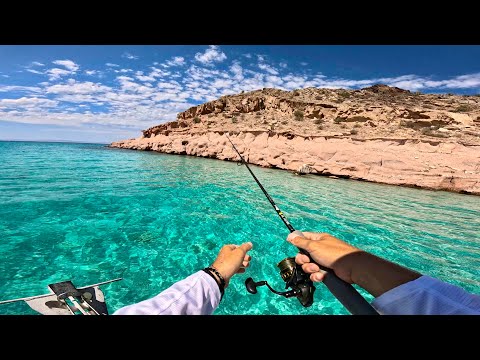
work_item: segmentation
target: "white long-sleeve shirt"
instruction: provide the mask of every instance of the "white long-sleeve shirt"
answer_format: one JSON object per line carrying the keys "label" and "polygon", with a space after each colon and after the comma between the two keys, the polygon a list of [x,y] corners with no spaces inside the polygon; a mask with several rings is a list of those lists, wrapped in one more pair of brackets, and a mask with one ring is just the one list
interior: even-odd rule
{"label": "white long-sleeve shirt", "polygon": [[461,288],[424,275],[415,280],[403,284],[388,291],[375,299],[372,304],[381,314],[392,315],[480,315],[480,296],[469,293]]}
{"label": "white long-sleeve shirt", "polygon": [[[394,288],[378,297],[372,302],[372,306],[381,314],[390,315],[441,315],[445,314],[468,315],[480,315],[480,296],[469,293],[458,287],[427,276],[422,276],[417,279]],[[112,314],[116,315],[211,315],[220,303],[220,290],[214,279],[203,271],[199,271],[177,282],[153,298],[121,308]]]}
{"label": "white long-sleeve shirt", "polygon": [[176,283],[171,286],[153,298],[121,308],[113,313],[115,315],[211,315],[220,303],[221,295],[219,287],[214,279],[202,270],[201,270]]}

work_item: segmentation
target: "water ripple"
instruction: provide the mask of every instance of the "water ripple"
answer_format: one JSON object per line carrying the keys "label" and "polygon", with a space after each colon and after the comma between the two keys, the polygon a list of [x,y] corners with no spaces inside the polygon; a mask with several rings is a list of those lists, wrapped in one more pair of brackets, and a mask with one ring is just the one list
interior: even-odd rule
{"label": "water ripple", "polygon": [[[83,285],[122,276],[125,280],[104,287],[110,310],[153,296],[174,282],[210,264],[224,243],[254,242],[251,266],[246,273],[234,277],[216,314],[347,314],[345,310],[323,285],[318,285],[314,305],[304,309],[298,301],[275,296],[262,288],[255,296],[246,292],[244,282],[249,275],[258,280],[267,280],[275,289],[285,289],[275,265],[285,257],[295,255],[296,251],[285,241],[288,231],[245,168],[230,162],[184,156],[107,149],[103,145],[47,143],[0,142],[0,160],[2,164],[0,175],[0,252],[3,256],[0,266],[0,300],[45,293],[49,283],[70,279],[76,284]],[[310,176],[295,176],[288,172],[251,166],[254,172],[294,227],[300,230],[326,231],[366,250],[422,272],[464,287],[468,291],[480,293],[479,257],[480,197]],[[1,314],[32,313],[25,304],[13,304],[0,308]]]}

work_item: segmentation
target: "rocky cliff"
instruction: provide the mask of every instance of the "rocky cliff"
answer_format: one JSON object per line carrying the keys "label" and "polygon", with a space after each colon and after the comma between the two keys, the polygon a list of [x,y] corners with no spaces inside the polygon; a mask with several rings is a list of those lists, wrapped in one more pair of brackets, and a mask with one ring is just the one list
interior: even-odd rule
{"label": "rocky cliff", "polygon": [[222,97],[217,100],[198,105],[178,114],[176,120],[144,130],[142,137],[111,143],[112,147],[198,156],[237,161],[238,157],[225,136],[226,132],[248,162],[257,165],[314,174],[340,177],[389,184],[459,192],[480,195],[480,96],[465,96],[449,94],[420,94],[382,84],[358,90],[308,88],[292,91],[266,89]]}

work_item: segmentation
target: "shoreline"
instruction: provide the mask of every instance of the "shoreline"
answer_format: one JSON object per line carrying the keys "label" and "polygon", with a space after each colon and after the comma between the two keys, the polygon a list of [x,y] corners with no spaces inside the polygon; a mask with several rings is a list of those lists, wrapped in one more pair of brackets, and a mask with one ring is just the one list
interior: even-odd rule
{"label": "shoreline", "polygon": [[[435,191],[445,191],[471,195],[480,195],[480,146],[449,142],[435,141],[427,139],[357,139],[350,137],[307,136],[257,131],[240,131],[230,136],[249,164],[315,175],[347,179]],[[238,161],[238,156],[228,142],[223,130],[206,132],[158,134],[148,138],[142,137],[110,143],[107,147],[203,157],[232,161]]]}

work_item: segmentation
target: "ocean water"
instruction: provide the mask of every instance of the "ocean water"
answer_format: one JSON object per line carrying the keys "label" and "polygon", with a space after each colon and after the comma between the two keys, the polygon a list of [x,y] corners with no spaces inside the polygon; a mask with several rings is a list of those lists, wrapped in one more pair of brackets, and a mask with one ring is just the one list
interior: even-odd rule
{"label": "ocean water", "polygon": [[[253,241],[251,265],[246,273],[234,275],[216,314],[255,315],[349,314],[323,284],[318,284],[313,305],[305,309],[296,298],[287,299],[269,292],[266,287],[260,287],[255,295],[246,292],[244,279],[267,280],[273,288],[282,291],[286,289],[276,265],[280,260],[296,254],[297,250],[285,241],[288,231],[245,167],[232,162],[185,156],[115,149],[98,144],[0,142],[0,300],[44,294],[49,283],[71,279],[78,287],[119,277],[124,279],[102,287],[111,313],[120,307],[152,297],[175,282],[212,263],[223,244]],[[480,294],[480,197],[415,189],[307,175],[300,177],[281,170],[260,168],[252,165],[252,170],[294,227],[298,230],[328,232],[354,245],[405,266],[463,287],[469,291]],[[0,305],[0,314],[37,314],[24,303]],[[358,289],[369,301],[373,297]]]}

